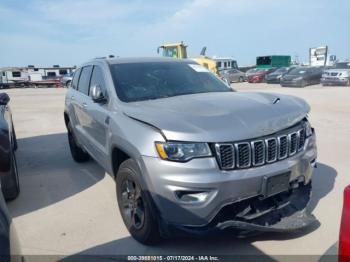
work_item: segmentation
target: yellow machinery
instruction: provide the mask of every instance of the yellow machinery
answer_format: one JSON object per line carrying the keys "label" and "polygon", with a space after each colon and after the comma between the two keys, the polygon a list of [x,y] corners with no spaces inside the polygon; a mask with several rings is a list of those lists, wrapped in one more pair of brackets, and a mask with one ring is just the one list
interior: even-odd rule
{"label": "yellow machinery", "polygon": [[158,47],[157,53],[158,52],[159,54],[160,50],[161,48],[162,50],[162,55],[165,57],[170,57],[174,58],[183,59],[187,58],[187,45],[186,45],[182,42],[180,43],[165,44],[163,45]]}
{"label": "yellow machinery", "polygon": [[[180,59],[184,59],[188,58],[187,53],[187,45],[186,45],[182,42],[178,43],[165,44],[160,46],[159,45],[157,52],[160,53],[160,49],[162,49],[162,56],[166,57],[170,57]],[[201,52],[200,56],[193,58],[193,60],[202,65],[215,74],[219,73],[218,72],[216,65],[216,61],[210,58],[205,56],[206,47],[204,47]]]}

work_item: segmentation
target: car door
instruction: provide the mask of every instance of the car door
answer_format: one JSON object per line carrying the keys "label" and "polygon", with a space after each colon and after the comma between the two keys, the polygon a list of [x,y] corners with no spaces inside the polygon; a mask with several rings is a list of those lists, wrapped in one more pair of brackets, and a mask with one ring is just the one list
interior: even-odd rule
{"label": "car door", "polygon": [[109,127],[110,117],[108,107],[109,101],[109,97],[106,86],[105,75],[103,70],[100,66],[96,65],[93,68],[92,74],[90,82],[90,91],[93,86],[99,86],[103,91],[104,96],[105,100],[101,102],[94,102],[92,99],[90,94],[90,102],[86,109],[88,115],[90,119],[90,123],[86,130],[89,139],[91,143],[94,147],[92,150],[94,155],[100,164],[107,167],[108,157],[108,153],[107,138]]}
{"label": "car door", "polygon": [[91,74],[93,67],[92,65],[82,67],[76,90],[72,91],[71,103],[75,118],[74,128],[78,141],[83,144],[83,147],[90,153],[92,147],[89,142],[87,131],[91,125],[91,118],[88,114],[87,109],[91,103],[91,99],[89,96],[89,91]]}
{"label": "car door", "polygon": [[231,69],[227,72],[229,72],[230,80],[232,82],[237,82],[237,77],[236,70],[235,69]]}

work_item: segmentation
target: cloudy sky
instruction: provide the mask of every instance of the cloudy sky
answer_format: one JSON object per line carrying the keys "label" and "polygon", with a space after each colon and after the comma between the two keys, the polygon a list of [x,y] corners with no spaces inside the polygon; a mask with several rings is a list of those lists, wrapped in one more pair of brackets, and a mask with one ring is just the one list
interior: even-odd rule
{"label": "cloudy sky", "polygon": [[341,59],[350,58],[350,1],[346,0],[231,0],[123,0],[17,0],[0,0],[0,66],[24,66],[30,64],[48,66],[55,64],[66,65],[77,65],[93,57],[114,54],[120,56],[155,56],[157,47],[163,43],[183,41],[189,45],[189,56],[197,56],[203,46],[207,46],[207,55],[232,56],[238,60],[239,65],[254,64],[256,55],[281,54],[298,55],[301,61],[307,61],[307,48],[327,44],[331,52]]}

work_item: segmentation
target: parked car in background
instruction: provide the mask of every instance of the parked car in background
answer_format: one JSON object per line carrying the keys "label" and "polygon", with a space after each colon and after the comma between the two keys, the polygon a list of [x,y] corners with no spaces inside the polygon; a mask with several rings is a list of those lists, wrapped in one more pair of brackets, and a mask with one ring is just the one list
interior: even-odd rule
{"label": "parked car in background", "polygon": [[74,72],[73,72],[69,74],[67,74],[65,75],[60,78],[60,82],[66,87],[70,87],[68,86],[70,85],[73,78]]}
{"label": "parked car in background", "polygon": [[249,83],[259,83],[264,82],[265,78],[266,75],[275,71],[277,69],[275,68],[256,68],[256,70],[253,70],[247,74],[247,78]]}
{"label": "parked car in background", "polygon": [[222,78],[223,79],[227,80],[228,83],[235,82],[243,82],[246,80],[245,73],[240,71],[236,69],[228,69],[224,70],[221,70],[220,69],[219,74]]}
{"label": "parked car in background", "polygon": [[307,116],[311,108],[303,99],[280,94],[241,92],[234,91],[206,69],[193,61],[168,58],[119,58],[115,59],[96,59],[84,64],[77,69],[70,88],[66,94],[64,115],[71,155],[76,162],[83,162],[93,158],[109,173],[115,176],[119,209],[125,225],[133,237],[141,243],[152,244],[164,237],[174,236],[178,231],[201,235],[211,232],[219,232],[229,228],[246,232],[282,232],[300,230],[316,222],[315,217],[308,212],[307,207],[310,199],[312,175],[317,156],[316,136]]}
{"label": "parked car in background", "polygon": [[298,67],[293,69],[289,72],[281,77],[280,84],[284,87],[304,87],[310,85],[318,84],[320,83],[323,70],[323,68],[319,67]]}
{"label": "parked car in background", "polygon": [[265,78],[265,82],[271,84],[280,83],[280,81],[281,77],[289,72],[294,68],[292,67],[281,67],[279,68],[273,72],[266,75]]}
{"label": "parked car in background", "polygon": [[321,81],[322,85],[326,86],[327,85],[343,85],[350,86],[350,62],[340,62],[336,63],[335,67],[325,70],[322,76]]}
{"label": "parked car in background", "polygon": [[[0,189],[0,262],[12,262],[19,261],[17,262],[23,261],[21,258],[20,244],[18,238],[16,231],[12,223],[12,220],[8,211],[6,203]],[[0,188],[1,190],[1,183]]]}
{"label": "parked car in background", "polygon": [[15,151],[17,148],[17,143],[15,131],[14,126],[12,121],[12,117],[9,105],[10,97],[5,93],[0,93],[0,181],[5,199],[11,200],[17,197],[20,191],[18,172]]}
{"label": "parked car in background", "polygon": [[340,229],[339,246],[339,262],[350,262],[350,186],[349,186],[345,188],[344,192],[343,209],[341,223]]}

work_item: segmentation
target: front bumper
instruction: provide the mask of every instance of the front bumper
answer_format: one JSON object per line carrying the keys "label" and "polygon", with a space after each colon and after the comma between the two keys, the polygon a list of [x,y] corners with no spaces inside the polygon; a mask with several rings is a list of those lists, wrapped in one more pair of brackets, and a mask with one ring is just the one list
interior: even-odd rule
{"label": "front bumper", "polygon": [[303,80],[280,80],[280,82],[281,86],[292,87],[298,87],[302,86]]}
{"label": "front bumper", "polygon": [[269,84],[279,84],[280,82],[280,78],[265,78],[265,82]]}
{"label": "front bumper", "polygon": [[333,78],[329,77],[323,77],[325,78],[321,78],[321,84],[326,85],[347,85],[347,84],[349,80],[349,78],[345,78],[331,77]]}
{"label": "front bumper", "polygon": [[264,78],[262,77],[250,77],[252,78],[248,78],[248,82],[251,83],[259,83],[263,82]]}
{"label": "front bumper", "polygon": [[[292,157],[268,165],[246,169],[227,171],[220,170],[214,157],[208,158],[194,159],[186,163],[181,163],[166,161],[156,158],[143,156],[141,161],[143,174],[147,187],[162,218],[166,223],[180,226],[199,227],[206,226],[212,222],[217,215],[225,206],[262,195],[264,178],[287,172],[290,172],[290,182],[302,179],[304,185],[309,184],[317,155],[316,142],[315,134],[306,140],[305,149]],[[207,197],[201,203],[191,203],[180,200],[178,196],[178,192],[205,192]]]}

